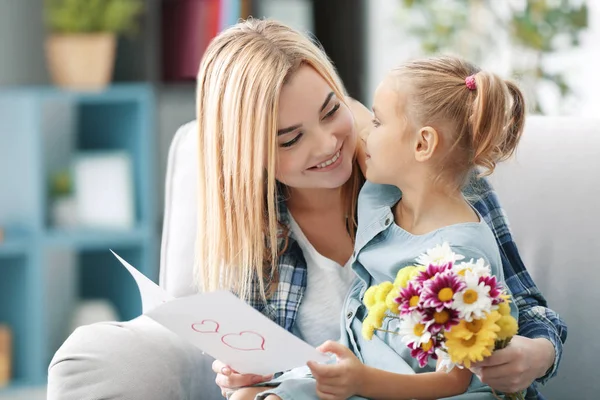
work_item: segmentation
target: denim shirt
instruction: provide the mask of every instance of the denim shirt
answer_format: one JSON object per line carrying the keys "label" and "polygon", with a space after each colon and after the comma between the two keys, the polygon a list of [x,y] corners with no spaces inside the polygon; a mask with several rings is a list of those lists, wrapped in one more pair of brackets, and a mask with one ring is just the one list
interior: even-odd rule
{"label": "denim shirt", "polygon": [[[556,374],[562,355],[563,344],[567,336],[567,326],[557,313],[547,307],[547,302],[533,281],[522,261],[511,234],[506,217],[499,203],[496,193],[485,178],[471,181],[464,191],[473,206],[492,230],[500,250],[505,280],[519,310],[519,335],[531,338],[544,338],[550,341],[556,350],[554,365],[537,382],[544,383]],[[300,248],[293,238],[287,234],[286,227],[289,232],[289,218],[284,196],[278,197],[278,219],[283,228],[280,235],[280,246],[286,250],[278,256],[279,280],[276,290],[265,303],[261,300],[258,289],[248,303],[288,331],[298,334],[294,325],[306,285],[306,263]],[[527,398],[535,399],[537,391],[534,383],[528,391]]]}
{"label": "denim shirt", "polygon": [[[395,186],[381,185],[366,182],[360,194],[358,204],[358,228],[355,247],[353,269],[358,277],[351,289],[345,302],[341,325],[341,342],[352,350],[363,363],[372,367],[398,373],[428,372],[435,371],[436,361],[432,359],[428,365],[423,368],[419,367],[418,362],[410,356],[410,351],[397,335],[387,332],[377,331],[371,340],[367,340],[362,337],[362,322],[366,314],[366,309],[362,302],[364,294],[367,288],[385,281],[393,281],[398,271],[402,268],[416,263],[416,258],[430,249],[445,242],[449,243],[453,251],[464,256],[466,260],[483,258],[499,281],[503,281],[502,262],[494,234],[484,221],[451,225],[423,235],[413,235],[395,224],[392,208],[401,198],[401,192]],[[491,390],[474,377],[468,391],[471,399],[473,393],[481,393],[480,398],[493,398]],[[398,318],[386,318],[382,329],[393,332],[398,328]],[[519,316],[516,306],[510,310],[514,317]]]}

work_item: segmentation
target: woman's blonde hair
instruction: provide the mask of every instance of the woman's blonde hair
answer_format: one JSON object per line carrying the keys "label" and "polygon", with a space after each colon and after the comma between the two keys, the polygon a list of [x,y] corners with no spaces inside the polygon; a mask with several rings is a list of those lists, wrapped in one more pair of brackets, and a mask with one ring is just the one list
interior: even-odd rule
{"label": "woman's blonde hair", "polygon": [[[322,76],[342,102],[345,98],[345,90],[331,62],[322,50],[307,37],[276,21],[248,19],[222,32],[210,43],[201,62],[197,79],[197,112],[199,143],[199,186],[197,244],[195,277],[197,286],[204,292],[219,289],[234,290],[242,299],[255,298],[265,299],[272,284],[277,282],[277,257],[285,249],[278,245],[279,222],[277,218],[277,184],[275,178],[279,100],[282,87],[293,73],[303,64],[310,66]],[[346,184],[345,189],[354,192],[358,191],[355,167],[354,177]],[[353,220],[356,194],[348,194],[348,208]]]}
{"label": "woman's blonde hair", "polygon": [[[442,133],[444,137],[452,143],[440,166],[440,176],[447,173],[449,177],[458,177],[457,186],[463,186],[474,167],[482,167],[482,175],[488,175],[492,173],[497,163],[507,159],[512,155],[520,139],[524,127],[525,111],[524,99],[520,90],[514,83],[507,81],[492,73],[481,70],[474,65],[456,57],[443,56],[408,62],[393,70],[391,75],[399,79],[398,84],[405,85],[409,92],[407,104],[407,113],[418,126],[432,126]],[[469,76],[471,81],[468,86],[466,81]]]}

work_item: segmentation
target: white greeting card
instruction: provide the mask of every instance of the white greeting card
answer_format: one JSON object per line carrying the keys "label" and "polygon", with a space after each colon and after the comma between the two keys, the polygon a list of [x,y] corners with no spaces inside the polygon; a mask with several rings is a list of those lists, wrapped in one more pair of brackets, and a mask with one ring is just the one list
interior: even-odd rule
{"label": "white greeting card", "polygon": [[133,276],[139,288],[142,299],[144,314],[191,342],[206,353],[228,365],[239,373],[248,373],[266,375],[306,365],[307,361],[328,362],[329,357],[319,352],[314,348],[281,327],[229,292],[221,291],[206,293],[175,299],[113,252],[117,258]]}

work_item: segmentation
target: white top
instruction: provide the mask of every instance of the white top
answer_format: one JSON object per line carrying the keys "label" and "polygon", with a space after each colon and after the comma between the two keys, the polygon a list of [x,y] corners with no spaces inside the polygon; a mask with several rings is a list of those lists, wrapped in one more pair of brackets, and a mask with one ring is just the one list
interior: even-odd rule
{"label": "white top", "polygon": [[340,336],[340,317],[344,300],[351,285],[355,278],[355,275],[351,268],[351,258],[343,267],[338,263],[318,253],[306,237],[297,223],[290,215],[290,222],[291,234],[297,241],[304,255],[307,265],[307,286],[299,308],[296,323],[301,338],[311,345],[316,347],[328,340],[338,340]]}

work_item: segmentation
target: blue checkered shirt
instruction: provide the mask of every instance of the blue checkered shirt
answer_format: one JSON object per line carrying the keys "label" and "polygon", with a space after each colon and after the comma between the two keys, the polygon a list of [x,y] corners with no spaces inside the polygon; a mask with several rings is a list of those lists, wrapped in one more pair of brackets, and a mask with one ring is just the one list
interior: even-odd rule
{"label": "blue checkered shirt", "polygon": [[[567,336],[567,326],[557,313],[547,307],[547,302],[525,268],[511,234],[505,214],[491,185],[484,179],[479,179],[466,186],[465,194],[493,231],[499,246],[503,265],[505,281],[519,309],[519,335],[531,338],[545,338],[552,343],[556,351],[554,364],[537,382],[544,383],[556,374],[562,355],[563,345]],[[286,242],[285,251],[278,257],[279,277],[277,288],[264,304],[257,291],[248,303],[288,331],[292,331],[307,283],[307,268],[305,259],[299,246],[293,238],[288,235],[289,229],[281,229],[280,246]],[[278,203],[278,220],[283,227],[289,226],[289,214],[283,197]],[[540,398],[535,383],[527,390],[526,399],[531,400]]]}

